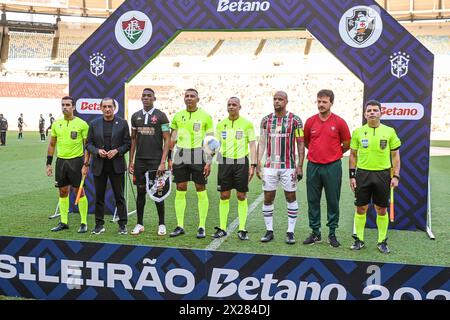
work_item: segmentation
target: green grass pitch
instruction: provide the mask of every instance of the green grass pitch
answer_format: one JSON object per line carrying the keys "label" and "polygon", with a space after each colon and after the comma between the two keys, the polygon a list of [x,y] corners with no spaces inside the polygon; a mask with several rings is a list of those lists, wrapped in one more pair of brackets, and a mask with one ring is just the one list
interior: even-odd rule
{"label": "green grass pitch", "polygon": [[[57,202],[57,193],[53,179],[45,176],[45,167],[47,143],[40,143],[38,133],[26,132],[23,140],[17,140],[17,132],[8,132],[6,147],[0,147],[0,235],[96,242],[106,242],[127,244],[199,249],[206,249],[212,242],[211,234],[219,223],[218,212],[219,194],[216,190],[217,167],[214,167],[208,185],[208,192],[210,207],[207,222],[207,238],[200,240],[195,237],[198,223],[197,200],[193,185],[189,186],[185,219],[185,235],[175,238],[157,236],[157,217],[155,205],[147,198],[144,219],[146,231],[138,236],[117,234],[117,224],[106,222],[106,231],[103,235],[78,234],[79,216],[75,214],[69,216],[70,229],[64,232],[54,233],[49,231],[60,219],[49,220],[48,216],[54,212]],[[342,188],[340,225],[337,231],[337,236],[342,245],[338,248],[331,248],[325,241],[308,247],[301,243],[309,233],[307,213],[305,181],[300,182],[297,194],[300,207],[300,212],[295,233],[297,241],[295,245],[285,245],[285,234],[287,226],[286,204],[281,190],[277,194],[274,218],[274,241],[264,244],[259,241],[265,230],[260,201],[249,215],[247,223],[250,241],[240,241],[236,234],[237,230],[233,231],[217,249],[223,251],[242,252],[325,258],[446,266],[450,265],[450,242],[449,231],[450,211],[448,207],[450,200],[450,193],[447,186],[450,179],[450,156],[431,157],[432,227],[437,240],[430,241],[425,232],[396,231],[391,229],[388,233],[391,254],[383,255],[376,250],[377,231],[366,228],[366,249],[354,253],[349,248],[353,241],[351,237],[354,211],[353,198],[346,177],[348,158],[343,159],[343,170],[344,174]],[[169,233],[175,228],[176,222],[173,204],[175,191],[166,202],[166,225]],[[250,206],[261,194],[261,182],[255,177],[251,184],[248,199]],[[237,203],[234,193],[230,206],[229,225],[237,216]],[[322,211],[322,235],[326,241],[327,231],[325,218],[326,208],[323,202]],[[136,224],[136,215],[130,215],[128,225],[129,232]],[[134,210],[135,205],[131,191],[129,190],[129,211]],[[90,231],[94,225],[94,216],[90,214],[88,220]]]}

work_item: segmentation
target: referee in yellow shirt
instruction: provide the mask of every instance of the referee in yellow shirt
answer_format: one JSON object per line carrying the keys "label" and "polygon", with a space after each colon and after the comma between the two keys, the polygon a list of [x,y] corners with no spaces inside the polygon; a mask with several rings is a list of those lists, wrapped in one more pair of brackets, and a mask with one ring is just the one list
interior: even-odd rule
{"label": "referee in yellow shirt", "polygon": [[[88,133],[88,124],[83,120],[74,116],[75,102],[73,98],[69,96],[62,97],[61,105],[64,118],[58,119],[52,124],[51,133],[51,137],[48,148],[47,155],[46,170],[47,176],[52,176],[52,161],[56,146],[57,150],[57,157],[55,171],[55,185],[59,190],[59,208],[61,219],[57,226],[51,229],[51,231],[58,232],[69,228],[68,224],[69,200],[69,187],[70,185],[76,195],[82,179],[82,166],[89,166],[89,163],[83,163],[84,149]],[[88,231],[87,226],[88,202],[83,189],[78,204],[81,220],[81,224],[78,233],[84,233]]]}
{"label": "referee in yellow shirt", "polygon": [[[218,124],[216,130],[216,136],[221,143],[221,149],[217,159],[219,163],[218,170],[218,190],[220,193],[220,203],[219,207],[220,227],[215,227],[216,231],[213,237],[219,238],[227,235],[227,220],[229,212],[229,205],[232,189],[236,189],[236,194],[238,201],[238,208],[239,226],[238,235],[239,239],[244,240],[248,239],[247,231],[245,227],[248,211],[247,195],[249,183],[253,177],[256,166],[256,147],[253,123],[238,114],[241,108],[240,99],[236,97],[232,97],[228,100],[227,109],[229,116]],[[249,146],[252,163],[249,167]]]}
{"label": "referee in yellow shirt", "polygon": [[[373,202],[377,215],[376,223],[378,230],[378,242],[377,247],[380,252],[386,254],[390,252],[387,243],[387,233],[389,222],[387,211],[389,204],[390,187],[396,188],[400,180],[400,154],[399,150],[401,142],[396,133],[394,128],[381,124],[380,120],[381,116],[381,105],[379,101],[371,100],[366,103],[364,115],[368,123],[355,130],[352,135],[350,146],[351,151],[349,159],[349,165],[350,185],[352,190],[355,194],[355,199],[356,211],[354,221],[356,232],[355,241],[351,248],[353,250],[360,250],[365,246],[364,239],[364,230],[366,222],[366,215],[369,203]],[[390,173],[392,166],[394,173],[392,179]]]}

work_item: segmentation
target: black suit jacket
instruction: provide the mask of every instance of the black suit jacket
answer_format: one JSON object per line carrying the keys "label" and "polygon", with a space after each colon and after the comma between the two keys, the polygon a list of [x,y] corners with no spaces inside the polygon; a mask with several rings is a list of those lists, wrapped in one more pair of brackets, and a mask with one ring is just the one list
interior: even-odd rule
{"label": "black suit jacket", "polygon": [[[118,152],[112,160],[115,173],[119,174],[125,172],[127,169],[126,163],[124,155],[130,150],[131,142],[129,127],[127,121],[119,117],[115,116],[113,122],[111,144],[112,150],[117,148]],[[89,129],[86,149],[93,155],[92,166],[92,171],[93,175],[98,176],[102,173],[104,161],[108,161],[108,159],[104,159],[99,156],[99,149],[104,149],[103,124],[103,116],[98,119],[93,120],[90,124]]]}

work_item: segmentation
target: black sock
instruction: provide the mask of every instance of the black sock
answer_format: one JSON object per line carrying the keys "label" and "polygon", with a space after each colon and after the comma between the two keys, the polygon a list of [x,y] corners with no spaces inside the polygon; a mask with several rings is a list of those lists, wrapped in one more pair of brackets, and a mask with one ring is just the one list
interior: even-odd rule
{"label": "black sock", "polygon": [[138,187],[138,193],[136,205],[137,217],[137,223],[143,225],[144,205],[145,207],[146,199],[146,193],[145,188],[142,188]]}

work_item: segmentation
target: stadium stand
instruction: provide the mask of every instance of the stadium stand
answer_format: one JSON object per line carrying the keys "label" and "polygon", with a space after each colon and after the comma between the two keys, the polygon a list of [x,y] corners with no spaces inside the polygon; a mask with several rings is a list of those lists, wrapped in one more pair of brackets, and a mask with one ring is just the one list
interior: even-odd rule
{"label": "stadium stand", "polygon": [[[225,103],[229,96],[236,95],[242,98],[244,115],[254,120],[255,126],[259,128],[259,119],[271,110],[271,96],[274,90],[285,89],[290,95],[290,108],[304,119],[315,113],[315,94],[321,87],[335,90],[336,98],[334,110],[346,118],[353,129],[360,124],[363,92],[362,83],[353,75],[325,48],[306,31],[298,31],[264,33],[194,32],[183,32],[162,51],[130,84],[128,93],[129,101],[129,113],[140,106],[140,95],[144,87],[154,87],[158,97],[157,106],[166,110],[170,117],[183,106],[182,92],[188,87],[197,87],[202,98],[201,103],[212,113],[216,121],[226,116]],[[90,22],[86,17],[106,17],[124,1],[78,0],[68,0],[69,6],[61,9],[59,13],[80,11],[79,22],[56,21],[55,33],[9,31],[8,59],[0,67],[0,104],[5,105],[4,100],[15,105],[14,110],[0,109],[8,117],[14,119],[18,113],[39,112],[26,109],[31,103],[23,103],[28,99],[49,99],[46,103],[54,104],[58,114],[60,97],[68,93],[68,58],[98,27],[99,23]],[[395,16],[402,20],[409,20],[405,25],[435,56],[435,73],[433,97],[432,137],[445,137],[450,128],[450,112],[446,106],[450,93],[450,40],[449,23],[419,23],[421,18],[443,19],[449,14],[440,8],[435,1],[414,0],[411,8],[411,1],[395,1],[379,1]],[[39,7],[36,12],[54,9]],[[59,39],[55,50],[54,37]],[[25,130],[34,130],[32,125]],[[8,4],[3,9],[8,10]]]}

